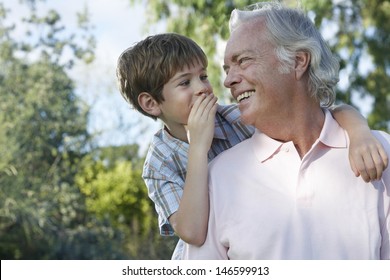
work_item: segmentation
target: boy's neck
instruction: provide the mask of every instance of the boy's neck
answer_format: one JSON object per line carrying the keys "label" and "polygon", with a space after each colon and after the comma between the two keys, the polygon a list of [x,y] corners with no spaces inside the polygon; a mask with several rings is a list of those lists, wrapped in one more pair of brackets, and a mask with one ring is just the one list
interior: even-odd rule
{"label": "boy's neck", "polygon": [[187,143],[189,142],[188,140],[187,133],[187,129],[185,126],[179,127],[175,127],[175,129],[171,129],[166,125],[164,125],[164,127],[165,131],[171,135],[173,137]]}

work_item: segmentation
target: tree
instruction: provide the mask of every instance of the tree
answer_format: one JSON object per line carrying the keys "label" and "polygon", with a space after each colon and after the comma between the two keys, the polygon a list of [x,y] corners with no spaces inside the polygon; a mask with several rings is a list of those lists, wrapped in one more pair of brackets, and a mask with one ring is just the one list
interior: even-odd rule
{"label": "tree", "polygon": [[[82,192],[85,196],[87,209],[95,214],[102,219],[107,218],[114,224],[131,229],[138,234],[143,235],[150,230],[151,225],[152,207],[147,198],[147,191],[141,176],[141,170],[133,167],[136,164],[137,154],[129,153],[130,157],[126,156],[126,152],[133,151],[137,152],[138,145],[127,145],[125,146],[97,148],[83,159],[80,170],[76,176],[76,182]],[[118,151],[124,152],[121,157],[117,157]]]}
{"label": "tree", "polygon": [[[368,97],[373,100],[372,110],[368,117],[369,123],[373,128],[390,131],[390,38],[388,35],[390,32],[390,2],[385,0],[361,0],[343,1],[332,4],[325,1],[312,1],[306,0],[305,5],[308,9],[313,10],[315,14],[315,22],[318,27],[325,31],[328,25],[336,22],[338,29],[334,35],[337,40],[331,39],[329,43],[337,54],[338,53],[341,60],[342,71],[346,72],[349,76],[349,86],[345,89],[339,89],[337,97],[347,103],[354,104],[354,97]],[[364,63],[367,58],[369,63]]]}
{"label": "tree", "polygon": [[[31,15],[25,22],[28,29],[27,37],[22,39],[13,37],[14,26],[5,26],[4,21],[7,17],[7,10],[0,2],[0,129],[0,257],[6,259],[65,259],[124,258],[125,254],[120,247],[124,237],[109,224],[99,221],[86,211],[84,199],[73,181],[82,159],[88,151],[90,140],[86,125],[89,108],[76,96],[73,82],[69,77],[66,71],[72,67],[74,59],[84,59],[89,62],[93,57],[94,40],[90,37],[85,47],[81,47],[74,42],[75,36],[62,36],[63,27],[58,13],[52,10],[42,17],[38,17],[35,11],[35,1],[25,1],[31,4]],[[72,50],[74,55],[69,59],[63,58],[66,49]],[[80,23],[85,24],[85,17]],[[87,31],[84,24],[82,30]]]}
{"label": "tree", "polygon": [[88,211],[95,214],[102,221],[107,220],[122,232],[125,237],[126,248],[129,253],[129,258],[136,259],[166,259],[170,258],[177,238],[163,238],[158,235],[157,218],[153,204],[147,195],[147,190],[141,176],[142,170],[138,166],[142,163],[142,159],[138,158],[138,145],[124,145],[126,146],[97,148],[84,158],[80,169],[76,177],[76,182],[80,189],[86,198],[86,204]]}
{"label": "tree", "polygon": [[[341,60],[341,71],[349,76],[349,84],[344,88],[338,87],[338,100],[357,106],[359,97],[373,100],[371,109],[368,116],[369,123],[372,128],[390,131],[390,35],[390,2],[386,0],[362,0],[328,1],[303,0],[303,5],[313,16],[316,24],[324,34],[329,26],[336,27],[336,32],[328,41]],[[214,1],[204,0],[191,1],[175,0],[168,1],[152,0],[147,3],[148,20],[150,25],[163,20],[167,22],[167,31],[180,33],[192,38],[202,46],[211,61],[209,69],[211,80],[216,92],[221,96],[228,96],[223,91],[220,80],[222,75],[221,62],[214,59],[218,51],[218,45],[229,37],[228,22],[231,11],[235,8],[243,7],[253,3],[253,1],[243,0],[218,0]],[[372,67],[367,67],[362,64],[366,57],[372,63]],[[296,1],[285,1],[292,5],[296,5]],[[130,0],[131,3],[140,2],[139,0]],[[367,68],[361,71],[362,66]]]}

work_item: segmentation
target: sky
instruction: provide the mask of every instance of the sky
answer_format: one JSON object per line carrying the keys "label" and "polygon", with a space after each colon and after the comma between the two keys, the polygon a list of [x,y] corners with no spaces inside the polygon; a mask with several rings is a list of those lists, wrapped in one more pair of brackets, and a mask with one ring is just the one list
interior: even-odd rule
{"label": "sky", "polygon": [[[71,32],[76,26],[76,12],[80,12],[87,5],[90,16],[90,22],[94,27],[93,32],[96,38],[97,44],[95,52],[96,58],[92,65],[84,65],[80,64],[73,68],[69,74],[76,83],[76,93],[92,107],[89,124],[89,132],[98,133],[97,142],[101,145],[119,145],[129,143],[136,143],[140,145],[141,154],[145,152],[152,136],[161,124],[148,118],[133,110],[124,100],[117,89],[115,71],[117,59],[121,52],[148,35],[165,31],[165,26],[161,24],[153,27],[145,35],[143,28],[146,22],[145,17],[145,8],[142,4],[130,5],[130,0],[47,0],[38,5],[38,11],[52,8],[60,13],[62,21],[66,28],[67,32]],[[12,19],[19,18],[28,13],[26,9],[20,5],[18,0],[0,0],[4,5],[12,11]],[[20,30],[20,37],[24,34]]]}

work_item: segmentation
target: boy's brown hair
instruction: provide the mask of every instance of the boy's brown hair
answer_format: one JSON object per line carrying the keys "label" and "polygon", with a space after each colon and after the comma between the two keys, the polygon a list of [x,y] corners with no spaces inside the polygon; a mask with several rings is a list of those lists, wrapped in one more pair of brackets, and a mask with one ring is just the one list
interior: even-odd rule
{"label": "boy's brown hair", "polygon": [[127,102],[128,102],[137,110],[143,114],[156,120],[157,118],[145,112],[140,106],[138,102],[138,97],[140,93],[145,92],[149,93],[158,103],[162,103],[164,100],[162,93],[164,85],[178,72],[182,70],[185,66],[191,67],[200,62],[206,69],[208,62],[207,57],[201,48],[194,41],[187,37],[173,33],[165,33],[156,35],[150,36],[127,49],[119,56],[118,60],[116,73],[120,92]]}

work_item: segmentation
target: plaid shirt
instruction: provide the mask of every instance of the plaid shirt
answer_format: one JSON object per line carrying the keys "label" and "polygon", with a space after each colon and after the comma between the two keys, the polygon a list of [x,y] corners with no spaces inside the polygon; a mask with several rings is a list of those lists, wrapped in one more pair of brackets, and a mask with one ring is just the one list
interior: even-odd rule
{"label": "plaid shirt", "polygon": [[[168,220],[169,216],[178,210],[179,205],[182,194],[185,181],[187,166],[187,159],[189,144],[173,137],[162,128],[154,136],[146,157],[142,176],[147,186],[150,199],[154,202],[158,217],[161,235],[173,235],[174,231]],[[208,155],[208,160],[210,161],[222,152],[231,147],[252,136],[254,132],[254,128],[242,124],[239,120],[240,114],[237,105],[219,106],[217,110],[215,122],[215,134]]]}

